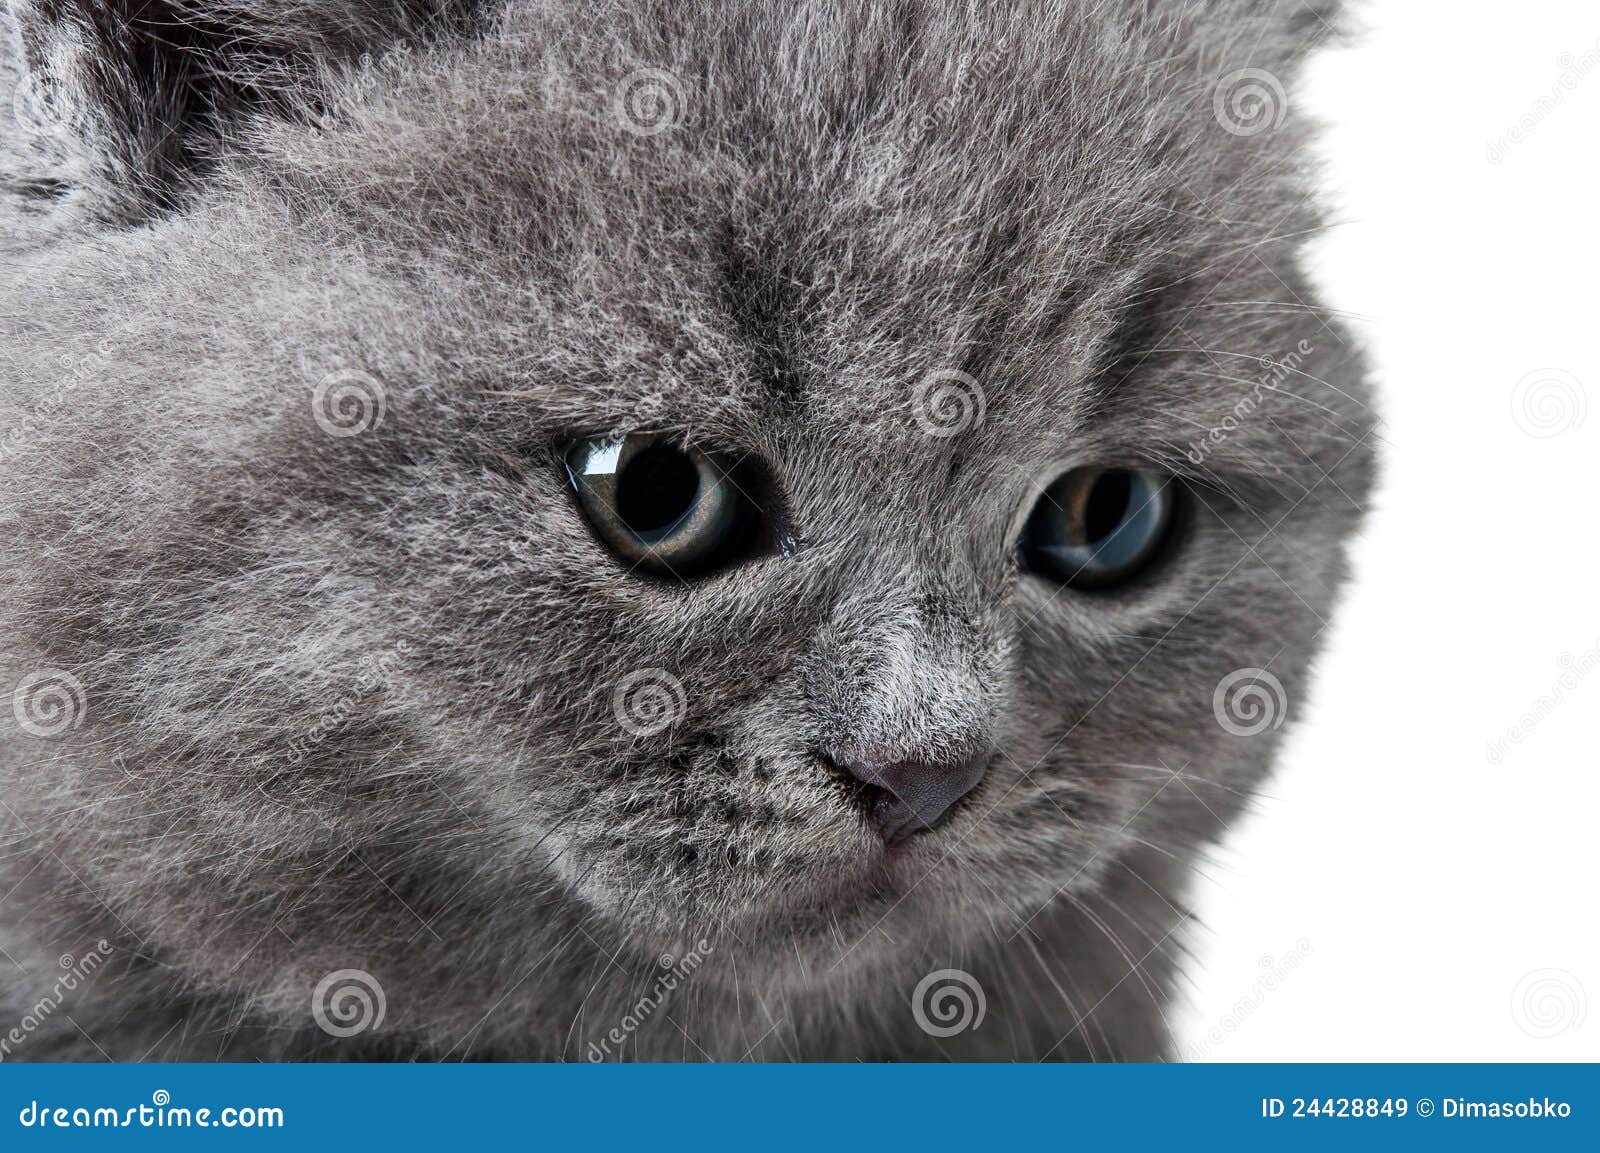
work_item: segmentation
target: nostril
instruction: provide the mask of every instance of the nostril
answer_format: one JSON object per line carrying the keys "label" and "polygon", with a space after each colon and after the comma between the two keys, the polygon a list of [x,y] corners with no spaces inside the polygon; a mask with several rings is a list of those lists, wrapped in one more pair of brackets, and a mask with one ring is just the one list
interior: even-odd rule
{"label": "nostril", "polygon": [[868,818],[888,845],[896,844],[917,831],[935,828],[955,804],[981,781],[991,757],[988,752],[967,758],[946,760],[903,758],[882,758],[845,753],[827,755],[828,761],[871,790],[865,797]]}

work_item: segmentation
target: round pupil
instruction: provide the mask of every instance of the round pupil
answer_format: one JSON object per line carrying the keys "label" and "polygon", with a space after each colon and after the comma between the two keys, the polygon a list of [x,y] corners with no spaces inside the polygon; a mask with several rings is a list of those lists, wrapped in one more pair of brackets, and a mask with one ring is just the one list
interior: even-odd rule
{"label": "round pupil", "polygon": [[630,530],[641,535],[668,529],[692,509],[700,486],[699,469],[688,455],[668,445],[648,445],[632,456],[623,467],[617,479],[616,489],[617,513]]}
{"label": "round pupil", "polygon": [[1087,543],[1098,543],[1112,534],[1124,521],[1132,499],[1133,479],[1128,471],[1117,470],[1103,473],[1094,483],[1087,500],[1084,515],[1085,520],[1084,529]]}

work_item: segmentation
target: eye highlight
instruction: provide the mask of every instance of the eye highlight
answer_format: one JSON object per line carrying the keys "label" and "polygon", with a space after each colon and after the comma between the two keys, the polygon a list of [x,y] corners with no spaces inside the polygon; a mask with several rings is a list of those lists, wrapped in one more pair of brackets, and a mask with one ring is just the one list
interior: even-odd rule
{"label": "eye highlight", "polygon": [[739,465],[724,456],[686,448],[663,439],[642,436],[621,438],[597,438],[577,442],[567,451],[565,463],[577,502],[599,538],[622,562],[659,575],[685,579],[721,568],[755,551],[760,512],[734,477]]}
{"label": "eye highlight", "polygon": [[1132,579],[1152,562],[1171,533],[1177,495],[1172,477],[1147,470],[1114,468],[1079,468],[1055,480],[1041,496],[1024,529],[1019,553],[1025,569],[1074,589],[1105,589]]}

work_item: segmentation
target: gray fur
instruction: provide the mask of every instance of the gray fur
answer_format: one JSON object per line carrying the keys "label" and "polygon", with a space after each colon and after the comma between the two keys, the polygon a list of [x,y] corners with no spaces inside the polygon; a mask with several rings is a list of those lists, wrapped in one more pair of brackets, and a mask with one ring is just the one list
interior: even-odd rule
{"label": "gray fur", "polygon": [[[1270,669],[1298,709],[1373,468],[1363,369],[1338,321],[1314,305],[1295,253],[1320,220],[1308,194],[1298,109],[1277,130],[1230,135],[1214,115],[1218,78],[1251,67],[1292,83],[1332,8],[1289,0],[1122,0],[836,5],[552,0],[474,5],[195,0],[147,5],[183,30],[183,54],[149,53],[124,5],[36,0],[19,8],[38,81],[72,132],[8,134],[0,149],[0,431],[21,430],[0,455],[0,632],[6,690],[40,669],[69,672],[85,689],[80,724],[41,738],[6,723],[0,750],[0,1038],[75,957],[106,939],[112,958],[12,1051],[11,1058],[407,1057],[494,1058],[1158,1058],[1166,1054],[1188,871],[1264,778],[1279,735],[1234,736],[1213,715],[1213,691],[1236,668]],[[793,540],[778,554],[682,589],[639,579],[596,546],[563,485],[557,457],[571,436],[647,429],[765,458],[783,487]],[[1134,587],[1100,596],[1056,590],[1016,570],[1014,538],[1033,495],[1068,463],[1149,463],[1186,477],[1194,515],[1172,557]],[[868,738],[930,751],[977,735],[1002,755],[950,823],[888,862],[816,748]],[[312,988],[342,968],[370,972],[386,994],[382,1028],[338,1039],[312,1023]],[[917,1027],[910,999],[924,973],[969,971],[986,993],[984,1024],[946,1039]],[[355,437],[325,435],[313,415],[313,389],[339,371],[382,382],[383,423]],[[949,369],[979,381],[986,414],[960,436],[930,437],[914,417],[918,382]],[[681,88],[682,122],[650,136],[630,132],[616,108],[625,76],[663,68]],[[618,685],[656,668],[682,683],[682,716],[650,736],[618,723]],[[635,1007],[703,938],[710,951],[657,1007]],[[1279,388],[1258,383],[1293,356]]]}

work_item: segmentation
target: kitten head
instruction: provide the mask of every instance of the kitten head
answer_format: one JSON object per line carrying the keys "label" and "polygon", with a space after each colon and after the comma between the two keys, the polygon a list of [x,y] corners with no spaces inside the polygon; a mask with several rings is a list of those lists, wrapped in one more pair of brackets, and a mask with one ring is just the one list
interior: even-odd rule
{"label": "kitten head", "polygon": [[1141,846],[1182,859],[1219,830],[1266,771],[1282,720],[1299,708],[1369,482],[1372,423],[1356,352],[1302,278],[1294,250],[1318,222],[1306,198],[1292,81],[1327,9],[1285,0],[910,6],[624,4],[214,3],[24,5],[21,14],[47,103],[89,142],[86,221],[5,276],[8,425],[25,430],[0,469],[9,552],[1,592],[14,679],[42,669],[70,678],[82,721],[46,737],[18,734],[7,757],[23,817],[59,831],[59,851],[141,941],[196,982],[301,1010],[308,978],[350,966],[383,976],[396,1023],[441,1031],[501,997],[506,1026],[537,1014],[546,973],[588,969],[573,942],[639,958],[709,940],[750,979],[789,983],[1013,931],[1052,902],[1091,890]]}

